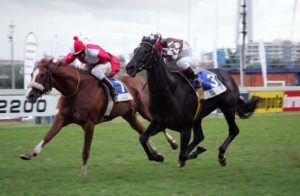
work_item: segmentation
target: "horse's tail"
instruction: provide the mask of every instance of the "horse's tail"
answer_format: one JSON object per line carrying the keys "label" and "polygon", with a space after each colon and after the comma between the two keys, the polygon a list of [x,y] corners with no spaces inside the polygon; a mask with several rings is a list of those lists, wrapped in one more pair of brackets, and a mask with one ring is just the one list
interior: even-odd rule
{"label": "horse's tail", "polygon": [[237,113],[241,119],[245,119],[250,117],[254,112],[258,104],[262,99],[258,97],[254,96],[248,101],[246,103],[241,96],[240,98],[239,96],[237,108]]}

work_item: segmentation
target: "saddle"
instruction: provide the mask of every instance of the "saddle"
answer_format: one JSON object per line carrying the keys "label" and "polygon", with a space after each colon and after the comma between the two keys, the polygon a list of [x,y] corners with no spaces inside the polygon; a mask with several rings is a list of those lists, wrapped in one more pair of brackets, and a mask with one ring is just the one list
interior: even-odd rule
{"label": "saddle", "polygon": [[[117,99],[115,103],[119,102],[128,101],[133,99],[132,95],[130,94],[126,86],[119,80],[117,80],[113,78],[110,79],[110,80],[118,94]],[[107,86],[103,83],[100,84],[104,87],[104,89],[106,94],[108,98],[108,104],[106,110],[106,111],[101,121],[101,122],[105,121],[105,120],[110,114],[113,107],[114,103],[111,96],[109,91],[109,87]]]}

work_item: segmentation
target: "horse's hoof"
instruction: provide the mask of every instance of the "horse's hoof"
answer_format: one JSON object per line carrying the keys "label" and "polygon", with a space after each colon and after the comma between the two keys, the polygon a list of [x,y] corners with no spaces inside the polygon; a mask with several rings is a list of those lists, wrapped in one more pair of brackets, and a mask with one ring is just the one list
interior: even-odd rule
{"label": "horse's hoof", "polygon": [[200,154],[206,151],[207,151],[207,149],[203,147],[199,146],[197,148],[197,153]]}
{"label": "horse's hoof", "polygon": [[225,157],[222,159],[219,158],[218,160],[221,166],[224,167],[226,166],[227,162],[226,157]]}
{"label": "horse's hoof", "polygon": [[79,176],[86,176],[88,174],[81,171],[78,175]]}
{"label": "horse's hoof", "polygon": [[203,147],[199,147],[201,146],[197,147],[197,150],[191,154],[189,155],[188,159],[196,159],[198,156],[200,154],[206,151],[207,150]]}
{"label": "horse's hoof", "polygon": [[82,167],[80,173],[79,172],[78,176],[86,176],[87,174],[87,166],[85,165],[83,166]]}
{"label": "horse's hoof", "polygon": [[155,155],[154,155],[152,160],[156,161],[157,162],[163,162],[164,160],[164,159],[163,155],[159,154]]}
{"label": "horse's hoof", "polygon": [[176,141],[175,140],[170,143],[170,144],[173,150],[176,150],[178,147],[178,145]]}
{"label": "horse's hoof", "polygon": [[179,159],[177,166],[179,168],[183,168],[185,166],[185,162],[184,161],[180,161]]}
{"label": "horse's hoof", "polygon": [[29,153],[25,153],[19,156],[22,160],[31,160],[31,157]]}
{"label": "horse's hoof", "polygon": [[193,153],[188,156],[188,158],[189,160],[194,159],[196,159],[198,155],[199,154],[195,152]]}
{"label": "horse's hoof", "polygon": [[150,158],[148,159],[151,161],[162,162],[160,163],[164,162],[164,156],[161,154],[158,154],[154,155]]}

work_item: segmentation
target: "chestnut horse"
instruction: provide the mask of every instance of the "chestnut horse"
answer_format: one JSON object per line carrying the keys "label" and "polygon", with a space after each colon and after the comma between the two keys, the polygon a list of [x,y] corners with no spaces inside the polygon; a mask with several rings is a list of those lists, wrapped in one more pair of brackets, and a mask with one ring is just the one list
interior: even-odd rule
{"label": "chestnut horse", "polygon": [[[102,85],[100,85],[99,81],[86,71],[79,70],[73,66],[62,63],[54,63],[53,60],[42,59],[38,64],[32,74],[32,81],[29,86],[31,87],[27,93],[27,97],[28,102],[35,103],[38,97],[50,91],[53,87],[59,91],[62,95],[59,101],[60,104],[58,113],[55,115],[53,123],[50,129],[41,142],[31,151],[19,156],[25,160],[30,160],[32,156],[37,156],[45,146],[63,127],[71,123],[79,124],[84,129],[84,144],[82,152],[82,159],[83,161],[80,175],[87,175],[87,161],[89,156],[94,129],[95,125],[102,122],[108,103],[108,98]],[[148,108],[148,87],[141,91],[145,84],[144,78],[134,78],[124,75],[119,78],[126,86],[133,98],[132,100],[114,103],[113,107],[110,114],[104,121],[109,121],[121,115],[130,125],[130,126],[140,134],[144,132],[145,128],[138,120],[136,114],[133,114],[133,111],[137,111],[144,118],[151,122],[151,117]],[[165,131],[165,135],[173,149],[177,149],[177,142]],[[146,142],[154,154],[159,154],[150,139]],[[134,109],[134,104],[137,107]]]}

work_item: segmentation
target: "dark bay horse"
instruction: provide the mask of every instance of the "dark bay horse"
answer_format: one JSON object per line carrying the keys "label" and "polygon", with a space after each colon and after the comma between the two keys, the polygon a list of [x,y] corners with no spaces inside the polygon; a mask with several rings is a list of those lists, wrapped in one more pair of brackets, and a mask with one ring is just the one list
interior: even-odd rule
{"label": "dark bay horse", "polygon": [[[201,123],[203,118],[219,107],[222,111],[225,117],[229,127],[229,135],[224,142],[219,148],[218,160],[222,166],[226,165],[225,151],[234,138],[238,135],[239,131],[235,121],[236,112],[242,119],[250,117],[254,111],[259,101],[257,97],[250,100],[246,103],[240,98],[238,87],[232,78],[227,72],[220,70],[212,70],[226,87],[227,91],[213,98],[203,101],[201,111],[198,117],[194,121],[194,117],[197,106],[197,96],[189,83],[177,72],[171,72],[167,69],[163,58],[153,42],[147,38],[143,38],[141,43],[134,51],[134,56],[126,67],[128,75],[135,76],[138,71],[145,69],[147,72],[147,79],[149,91],[149,110],[153,118],[146,130],[140,137],[140,141],[150,160],[162,160],[161,155],[153,154],[146,144],[147,139],[151,136],[167,128],[180,132],[181,145],[178,166],[179,168],[184,166],[186,160],[195,158],[207,149],[199,146],[195,152],[191,153],[194,148],[204,139]],[[189,145],[192,127],[194,134],[193,140]]]}
{"label": "dark bay horse", "polygon": [[[78,69],[73,66],[62,63],[54,63],[53,60],[42,59],[38,64],[33,72],[31,86],[27,93],[27,100],[32,103],[36,102],[38,97],[45,93],[49,92],[53,87],[61,93],[59,110],[54,119],[52,126],[41,142],[31,151],[19,156],[25,160],[29,160],[34,156],[38,155],[48,142],[65,126],[71,123],[79,124],[84,129],[84,144],[82,152],[82,159],[83,161],[80,175],[86,175],[87,171],[87,161],[89,156],[92,138],[93,136],[94,126],[100,122],[106,110],[108,103],[108,99],[104,89],[95,78],[88,73]],[[139,112],[142,117],[150,121],[152,119],[148,109],[148,87],[139,93],[145,84],[144,78],[133,78],[129,76],[121,76],[119,79],[125,84],[133,98],[133,100],[115,103],[110,114],[106,120],[109,121],[121,115],[131,126],[135,130],[140,134],[144,133],[145,128],[138,120],[136,114],[133,115],[133,107],[137,99],[135,111]],[[165,135],[173,148],[177,149],[177,142],[165,131]],[[155,155],[159,155],[151,140],[147,140],[147,144],[151,150]]]}

